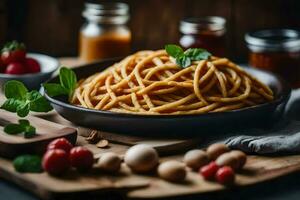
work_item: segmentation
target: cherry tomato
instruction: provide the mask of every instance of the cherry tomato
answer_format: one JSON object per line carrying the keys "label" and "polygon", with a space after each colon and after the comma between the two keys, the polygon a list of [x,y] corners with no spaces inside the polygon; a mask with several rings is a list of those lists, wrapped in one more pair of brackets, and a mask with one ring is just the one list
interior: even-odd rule
{"label": "cherry tomato", "polygon": [[20,62],[24,61],[26,54],[25,45],[22,43],[18,43],[17,41],[13,41],[11,42],[6,44],[2,50],[1,57],[1,61],[2,59],[3,63],[7,65],[13,62]]}
{"label": "cherry tomato", "polygon": [[5,73],[8,74],[14,74],[18,75],[26,73],[26,71],[25,67],[22,63],[16,62],[12,62],[14,63],[10,63],[5,70]]}
{"label": "cherry tomato", "polygon": [[68,155],[73,146],[67,139],[63,138],[59,138],[57,139],[56,139],[49,143],[47,147],[47,150],[55,149],[59,149],[64,150]]}
{"label": "cherry tomato", "polygon": [[45,171],[52,175],[59,175],[65,172],[69,169],[70,165],[69,164],[68,155],[64,150],[58,149],[52,149],[50,150],[49,150],[44,154],[42,162],[42,166]]}
{"label": "cherry tomato", "polygon": [[84,147],[75,147],[71,149],[69,158],[70,160],[71,166],[76,168],[77,170],[82,171],[86,171],[92,168],[94,159],[93,160],[93,155],[91,151]]}
{"label": "cherry tomato", "polygon": [[219,183],[227,185],[227,184],[231,184],[233,183],[235,179],[235,175],[234,171],[231,167],[227,166],[223,166],[225,167],[221,167],[217,172],[215,177],[216,179]]}
{"label": "cherry tomato", "polygon": [[215,175],[218,170],[219,167],[217,165],[214,161],[212,162],[211,162],[207,165],[206,165],[201,168],[200,169],[200,173],[204,178],[208,180],[213,179]]}
{"label": "cherry tomato", "polygon": [[26,68],[29,73],[37,73],[41,71],[40,66],[40,65],[37,60],[36,60],[32,58],[25,58],[25,64]]}

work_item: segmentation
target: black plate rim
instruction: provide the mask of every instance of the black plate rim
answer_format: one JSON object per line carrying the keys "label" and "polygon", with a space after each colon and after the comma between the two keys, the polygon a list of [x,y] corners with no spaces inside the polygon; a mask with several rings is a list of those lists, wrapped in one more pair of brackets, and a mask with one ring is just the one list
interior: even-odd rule
{"label": "black plate rim", "polygon": [[[52,103],[59,106],[68,108],[69,109],[73,109],[79,111],[90,112],[95,114],[104,115],[112,117],[136,118],[159,119],[176,119],[184,117],[193,118],[198,118],[199,116],[206,117],[210,117],[222,115],[227,114],[231,114],[243,112],[247,112],[251,110],[253,111],[261,108],[267,106],[272,106],[270,105],[276,106],[288,100],[291,94],[291,88],[289,84],[283,79],[278,75],[271,72],[255,68],[249,67],[245,67],[248,68],[265,73],[273,77],[278,80],[282,87],[282,91],[275,99],[275,100],[254,106],[239,109],[235,110],[211,113],[199,114],[188,114],[174,115],[170,114],[162,115],[151,115],[137,114],[121,113],[109,111],[98,110],[87,108],[82,107],[74,105],[61,101],[49,96],[45,90],[44,95],[48,101],[49,99],[50,103]],[[74,70],[79,69],[93,65],[97,64],[101,65],[101,63],[116,61],[117,62],[121,58],[114,58],[110,59],[106,59],[99,62],[99,61],[75,67]],[[57,79],[58,76],[54,76],[46,82],[51,82],[52,80]]]}

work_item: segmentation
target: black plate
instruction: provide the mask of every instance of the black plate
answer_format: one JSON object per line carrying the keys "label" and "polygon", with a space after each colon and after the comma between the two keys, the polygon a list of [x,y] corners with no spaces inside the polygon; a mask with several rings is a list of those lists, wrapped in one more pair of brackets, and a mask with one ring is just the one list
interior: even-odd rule
{"label": "black plate", "polygon": [[[68,103],[66,97],[49,97],[46,92],[45,96],[49,100],[56,111],[65,118],[70,121],[82,126],[113,132],[130,134],[148,136],[167,136],[165,135],[186,136],[207,134],[207,131],[216,133],[218,132],[222,133],[228,129],[232,129],[254,127],[258,127],[262,125],[271,124],[282,116],[286,103],[290,96],[291,90],[288,84],[279,77],[271,73],[252,68],[245,67],[245,69],[260,80],[271,87],[275,94],[275,99],[271,102],[247,108],[231,111],[216,113],[212,113],[192,115],[140,115],[117,113],[108,111],[94,110],[72,105]],[[103,70],[120,59],[112,59],[81,66],[74,69],[79,79]],[[58,82],[58,76],[48,81],[51,82]]]}

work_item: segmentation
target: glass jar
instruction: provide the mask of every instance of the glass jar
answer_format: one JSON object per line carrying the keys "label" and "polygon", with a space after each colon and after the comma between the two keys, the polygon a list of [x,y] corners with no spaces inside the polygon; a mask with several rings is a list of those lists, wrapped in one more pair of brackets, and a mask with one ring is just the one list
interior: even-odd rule
{"label": "glass jar", "polygon": [[300,87],[300,32],[296,30],[288,29],[272,29],[268,30],[262,30],[249,33],[245,34],[245,38],[249,51],[249,63],[251,66],[271,71],[280,75],[285,79],[295,88]]}
{"label": "glass jar", "polygon": [[126,24],[129,19],[129,8],[127,4],[123,3],[103,3],[99,4],[93,3],[86,3],[85,8],[82,14],[86,21],[83,25],[80,31],[79,46],[79,56],[82,61],[87,62],[105,58],[124,56],[130,54],[131,42],[131,33],[129,29]]}
{"label": "glass jar", "polygon": [[186,49],[191,48],[202,48],[206,49],[214,55],[219,56],[225,56],[225,35],[226,29],[225,27],[226,21],[223,17],[209,16],[206,17],[198,18],[189,18],[185,19],[180,22],[180,30],[181,34],[182,34],[180,38],[179,43],[182,47]]}

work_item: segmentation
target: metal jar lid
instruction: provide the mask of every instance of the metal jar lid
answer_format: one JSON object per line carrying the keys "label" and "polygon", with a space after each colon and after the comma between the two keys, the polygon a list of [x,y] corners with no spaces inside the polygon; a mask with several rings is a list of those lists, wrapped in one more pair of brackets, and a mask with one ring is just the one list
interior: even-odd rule
{"label": "metal jar lid", "polygon": [[248,33],[245,36],[245,40],[249,49],[254,52],[258,52],[271,51],[275,52],[282,51],[291,52],[300,51],[300,31],[291,29],[266,29]]}
{"label": "metal jar lid", "polygon": [[129,19],[129,7],[127,4],[118,2],[105,2],[101,3],[87,2],[89,3],[85,3],[85,8],[82,14],[82,16],[86,18],[87,20],[96,22],[104,24],[125,24]]}
{"label": "metal jar lid", "polygon": [[180,21],[180,32],[184,34],[196,34],[202,31],[225,31],[226,20],[224,18],[216,16],[204,16],[206,17],[192,18],[186,18]]}

